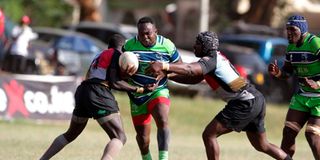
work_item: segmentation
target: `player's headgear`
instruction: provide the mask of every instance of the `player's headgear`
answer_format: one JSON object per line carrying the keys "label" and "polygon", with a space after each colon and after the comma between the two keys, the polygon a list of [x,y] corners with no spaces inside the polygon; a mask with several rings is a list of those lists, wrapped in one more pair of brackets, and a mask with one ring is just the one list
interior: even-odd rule
{"label": "player's headgear", "polygon": [[301,34],[303,34],[307,32],[308,32],[308,25],[306,19],[302,16],[298,15],[294,15],[290,17],[289,18],[287,24],[287,26],[295,26],[299,28],[301,32]]}
{"label": "player's headgear", "polygon": [[197,42],[199,42],[202,46],[204,52],[206,53],[212,50],[217,50],[219,45],[219,42],[217,34],[213,32],[207,31],[203,32],[202,32],[198,34],[196,38]]}
{"label": "player's headgear", "polygon": [[30,16],[25,15],[23,17],[22,15],[21,22],[21,23],[26,24],[30,24],[31,20],[29,17]]}

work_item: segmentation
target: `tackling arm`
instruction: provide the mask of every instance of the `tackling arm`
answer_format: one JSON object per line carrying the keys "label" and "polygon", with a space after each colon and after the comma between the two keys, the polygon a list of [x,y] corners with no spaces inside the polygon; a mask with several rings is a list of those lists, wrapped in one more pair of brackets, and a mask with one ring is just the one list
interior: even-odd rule
{"label": "tackling arm", "polygon": [[138,87],[133,86],[127,83],[125,80],[121,79],[120,75],[115,68],[111,68],[113,69],[110,69],[110,79],[109,84],[112,89],[114,89],[122,91],[126,91],[133,92],[137,91]]}
{"label": "tackling arm", "polygon": [[167,75],[169,79],[179,83],[190,84],[196,84],[201,82],[204,78],[203,76],[197,76],[189,77],[191,76],[180,75],[175,73],[171,73]]}

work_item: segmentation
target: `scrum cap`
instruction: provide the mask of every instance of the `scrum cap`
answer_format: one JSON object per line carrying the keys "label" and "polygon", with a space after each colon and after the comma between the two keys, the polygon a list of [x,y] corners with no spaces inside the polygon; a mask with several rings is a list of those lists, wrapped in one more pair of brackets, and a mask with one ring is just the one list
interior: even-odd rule
{"label": "scrum cap", "polygon": [[308,25],[306,19],[302,16],[298,15],[294,15],[290,17],[289,18],[287,24],[287,26],[295,26],[299,28],[301,32],[301,34],[303,34],[307,32],[308,32]]}
{"label": "scrum cap", "polygon": [[196,38],[197,42],[198,42],[202,45],[203,51],[207,53],[208,52],[212,50],[217,50],[219,45],[219,42],[217,34],[213,32],[207,31],[203,32],[202,32],[198,34]]}

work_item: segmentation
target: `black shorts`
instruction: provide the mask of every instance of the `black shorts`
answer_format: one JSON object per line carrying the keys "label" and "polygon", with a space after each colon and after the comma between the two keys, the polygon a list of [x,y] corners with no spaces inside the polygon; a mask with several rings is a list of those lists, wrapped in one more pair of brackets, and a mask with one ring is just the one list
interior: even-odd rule
{"label": "black shorts", "polygon": [[76,102],[75,108],[73,112],[73,114],[79,117],[85,117],[97,119],[108,115],[113,113],[117,113],[119,110],[117,102],[114,97],[109,88],[108,88],[103,85],[98,83],[82,82],[78,87],[75,94],[75,104]]}
{"label": "black shorts", "polygon": [[247,100],[233,100],[229,101],[223,110],[215,117],[216,119],[217,120],[223,124],[228,128],[238,132],[242,131],[263,132],[265,131],[264,124],[265,110],[266,108],[264,96],[258,91],[255,89],[250,89],[252,94],[256,97],[255,98]]}

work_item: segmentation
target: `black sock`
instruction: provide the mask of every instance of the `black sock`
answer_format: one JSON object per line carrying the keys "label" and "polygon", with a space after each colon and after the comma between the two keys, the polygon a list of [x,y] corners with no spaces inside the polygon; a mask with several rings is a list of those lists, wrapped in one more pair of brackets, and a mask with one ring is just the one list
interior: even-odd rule
{"label": "black sock", "polygon": [[294,160],[289,156],[291,155],[287,155],[285,159],[283,160]]}

